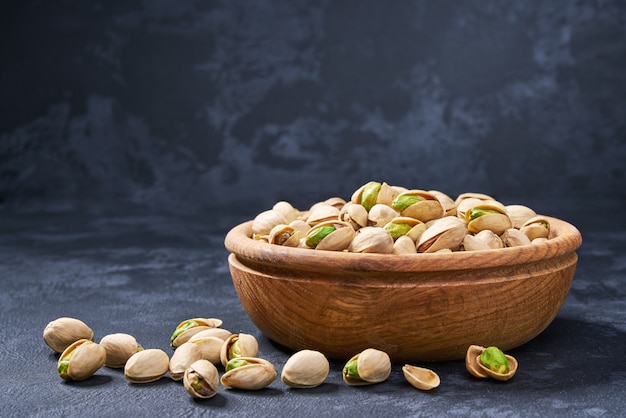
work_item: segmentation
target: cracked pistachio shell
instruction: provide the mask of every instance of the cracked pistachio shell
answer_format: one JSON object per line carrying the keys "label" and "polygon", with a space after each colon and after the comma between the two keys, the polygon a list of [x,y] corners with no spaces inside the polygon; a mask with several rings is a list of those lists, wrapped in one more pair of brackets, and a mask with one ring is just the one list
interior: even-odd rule
{"label": "cracked pistachio shell", "polygon": [[126,379],[132,383],[148,383],[156,381],[162,378],[168,372],[169,366],[169,357],[162,349],[146,349],[138,352],[129,358],[124,367],[124,375]]}
{"label": "cracked pistachio shell", "polygon": [[229,338],[225,340],[220,351],[220,359],[224,368],[231,359],[239,357],[255,357],[258,353],[258,342],[253,335],[242,333],[232,334]]}
{"label": "cracked pistachio shell", "polygon": [[209,337],[216,337],[224,341],[229,338],[232,334],[232,332],[226,329],[222,328],[210,328],[201,331],[193,335],[188,341],[192,341],[197,339]]}
{"label": "cracked pistachio shell", "polygon": [[219,383],[219,372],[213,363],[205,359],[201,359],[193,363],[185,370],[183,378],[183,385],[187,392],[192,396],[196,398],[210,398],[214,396],[218,393]]}
{"label": "cracked pistachio shell", "polygon": [[478,378],[485,378],[489,377],[479,366],[479,358],[480,354],[484,351],[484,347],[479,345],[470,345],[466,353],[465,360],[466,370],[472,375]]}
{"label": "cracked pistachio shell", "polygon": [[529,219],[524,223],[520,229],[520,231],[526,235],[532,241],[537,238],[549,238],[550,234],[550,225],[549,220],[542,216],[538,215]]}
{"label": "cracked pistachio shell", "polygon": [[254,218],[251,229],[252,229],[253,238],[258,239],[264,236],[267,236],[273,227],[280,224],[286,224],[289,222],[282,213],[276,210],[270,209],[260,213]]}
{"label": "cracked pistachio shell", "polygon": [[446,212],[442,204],[436,196],[429,192],[423,190],[413,189],[398,195],[392,203],[392,207],[399,212],[401,216],[410,217],[417,219],[423,222],[427,222],[436,219],[442,218]]}
{"label": "cracked pistachio shell", "polygon": [[484,230],[474,235],[468,234],[465,237],[463,241],[463,246],[466,251],[473,251],[495,249],[499,249],[504,247],[502,239],[491,230]]}
{"label": "cracked pistachio shell", "polygon": [[345,199],[335,196],[336,197],[331,197],[325,200],[323,203],[327,205],[333,206],[340,210],[346,203]]}
{"label": "cracked pistachio shell", "polygon": [[324,382],[328,375],[330,367],[329,362],[323,353],[318,351],[310,350],[301,350],[292,355],[287,361],[283,367],[281,374],[281,380],[285,385],[296,388],[311,388],[319,386]]}
{"label": "cracked pistachio shell", "polygon": [[387,230],[395,241],[401,236],[409,236],[414,242],[418,240],[421,235],[426,229],[426,224],[419,220],[414,218],[400,216],[394,218],[382,228]]}
{"label": "cracked pistachio shell", "polygon": [[[515,374],[517,370],[518,366],[517,360],[513,357],[509,355],[505,354],[506,359],[508,364],[508,371],[504,372],[495,371],[484,365],[481,359],[481,355],[478,356],[477,359],[478,368],[485,374],[490,377],[496,380],[502,381],[506,381],[511,379]],[[487,348],[482,352],[484,353]]]}
{"label": "cracked pistachio shell", "polygon": [[513,224],[513,228],[521,228],[524,223],[529,219],[533,218],[536,214],[534,210],[524,205],[513,204],[511,205],[506,205],[506,209],[509,216]]}
{"label": "cracked pistachio shell", "polygon": [[526,245],[530,245],[531,243],[530,239],[522,232],[520,230],[513,228],[508,228],[501,236],[501,238],[505,247],[512,247]]}
{"label": "cracked pistachio shell", "polygon": [[370,210],[368,214],[368,225],[376,227],[382,227],[393,220],[395,218],[399,216],[399,213],[389,206],[384,204],[375,204]]}
{"label": "cracked pistachio shell", "polygon": [[43,338],[45,343],[53,350],[58,353],[61,353],[74,342],[81,339],[94,340],[94,331],[82,321],[78,319],[69,317],[60,317],[48,323],[43,332]]}
{"label": "cracked pistachio shell", "polygon": [[468,197],[460,200],[457,198],[456,216],[465,221],[466,212],[473,207],[480,205],[484,203],[484,201],[476,197]]}
{"label": "cracked pistachio shell", "polygon": [[292,247],[298,247],[300,240],[303,236],[300,231],[289,225],[285,224],[280,224],[274,227],[273,227],[269,234],[268,238],[268,242],[271,244]]}
{"label": "cracked pistachio shell", "polygon": [[465,200],[468,199],[475,199],[481,201],[489,201],[496,200],[491,196],[486,194],[473,192],[467,192],[465,193],[459,194],[455,200],[457,207]]}
{"label": "cracked pistachio shell", "polygon": [[203,358],[202,356],[203,352],[199,345],[192,342],[187,342],[177,347],[169,361],[168,369],[171,378],[176,381],[181,380],[186,369],[194,362]]}
{"label": "cracked pistachio shell", "polygon": [[436,190],[429,190],[428,192],[434,196],[439,200],[443,207],[445,211],[445,216],[456,216],[456,210],[457,210],[455,201],[448,195],[440,191]]}
{"label": "cracked pistachio shell", "polygon": [[105,364],[106,356],[106,350],[98,344],[88,339],[81,339],[74,342],[64,350],[60,357],[57,365],[57,369],[61,378],[65,380],[73,380],[77,381],[84,380],[90,377]]}
{"label": "cracked pistachio shell", "polygon": [[225,340],[215,336],[203,336],[197,337],[203,333],[200,333],[193,336],[186,344],[195,344],[201,351],[201,358],[209,361],[214,364],[219,365],[221,364],[221,348],[223,345]]}
{"label": "cracked pistachio shell", "polygon": [[222,375],[220,381],[223,386],[247,390],[258,390],[264,388],[273,382],[277,376],[274,366],[268,361],[263,359],[252,357],[241,357],[233,359],[225,366],[227,371]]}
{"label": "cracked pistachio shell", "polygon": [[394,242],[392,254],[416,254],[416,246],[414,242],[409,236],[405,235],[400,237]]}
{"label": "cracked pistachio shell", "polygon": [[272,210],[281,213],[287,222],[288,223],[296,219],[300,216],[300,212],[292,206],[289,202],[284,201],[280,201],[273,205]]}
{"label": "cracked pistachio shell", "polygon": [[317,250],[336,251],[343,251],[350,245],[355,235],[355,231],[349,223],[337,220],[319,223],[310,229],[305,238],[306,245]]}
{"label": "cracked pistachio shell", "polygon": [[451,216],[447,216],[442,218],[434,220],[427,224],[427,228],[422,234],[417,244],[417,252],[422,253],[431,253],[447,249],[453,251],[459,248],[463,240],[467,233],[467,228],[465,222],[457,217]]}
{"label": "cracked pistachio shell", "polygon": [[466,211],[465,218],[467,225],[467,229],[474,234],[486,229],[493,231],[495,234],[500,235],[513,226],[513,225],[503,205],[492,202],[475,206]]}
{"label": "cracked pistachio shell", "polygon": [[349,202],[344,205],[340,211],[339,219],[350,224],[354,230],[367,226],[368,222],[368,212],[362,205],[350,202]]}
{"label": "cracked pistachio shell", "polygon": [[432,390],[440,385],[440,377],[432,370],[407,364],[405,364],[402,369],[403,374],[406,380],[414,387],[421,390]]}
{"label": "cracked pistachio shell", "polygon": [[337,207],[323,203],[315,205],[311,208],[307,217],[306,222],[312,227],[327,221],[338,220],[339,218],[340,211]]}
{"label": "cracked pistachio shell", "polygon": [[391,186],[384,182],[382,183],[374,181],[371,181],[362,186],[354,192],[351,197],[350,201],[354,203],[361,204],[369,212],[372,207],[377,204],[382,204],[390,206],[392,202],[399,193],[398,188]]}
{"label": "cracked pistachio shell", "polygon": [[[391,362],[388,354],[380,350],[369,348],[354,356],[347,362],[342,371],[343,379],[346,384],[351,385],[366,385],[378,383],[385,381],[389,376],[391,372]],[[356,365],[356,371],[352,368]],[[354,370],[358,376],[354,375]]]}
{"label": "cracked pistachio shell", "polygon": [[371,227],[366,227],[358,230],[348,248],[348,251],[356,253],[372,253],[391,254],[393,251],[394,240],[389,232],[383,228]]}
{"label": "cracked pistachio shell", "polygon": [[222,320],[215,318],[192,318],[181,322],[177,326],[170,339],[170,345],[175,348],[186,342],[194,335],[199,332],[212,328],[219,328],[222,324]]}
{"label": "cracked pistachio shell", "polygon": [[134,354],[139,351],[143,350],[143,348],[132,335],[121,333],[115,333],[104,336],[99,343],[106,351],[106,357],[105,366],[113,368],[123,368],[127,360]]}

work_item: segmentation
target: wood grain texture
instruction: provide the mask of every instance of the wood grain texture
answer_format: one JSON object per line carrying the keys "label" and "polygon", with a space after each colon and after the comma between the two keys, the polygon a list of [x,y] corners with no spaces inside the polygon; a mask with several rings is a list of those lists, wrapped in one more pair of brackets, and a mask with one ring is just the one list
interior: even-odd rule
{"label": "wood grain texture", "polygon": [[384,350],[396,361],[430,361],[462,359],[469,344],[496,345],[507,351],[532,339],[550,324],[558,312],[570,288],[577,262],[576,250],[581,243],[580,233],[573,226],[556,219],[551,219],[555,236],[546,244],[498,250],[444,254],[387,255],[340,253],[274,246],[250,239],[250,222],[234,227],[226,237],[225,244],[230,251],[229,264],[234,286],[244,308],[256,326],[271,339],[292,349],[317,349],[332,358],[348,358],[366,348],[372,347]]}

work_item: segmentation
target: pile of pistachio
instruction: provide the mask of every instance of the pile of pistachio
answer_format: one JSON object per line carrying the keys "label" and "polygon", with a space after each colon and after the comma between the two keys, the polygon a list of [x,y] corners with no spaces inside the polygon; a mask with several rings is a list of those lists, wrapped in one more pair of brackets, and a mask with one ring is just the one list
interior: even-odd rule
{"label": "pile of pistachio", "polygon": [[293,207],[289,202],[281,201],[255,217],[252,224],[252,237],[273,244],[295,247],[364,253],[402,254],[485,250],[541,243],[550,238],[550,224],[549,219],[536,213],[533,209],[523,205],[505,205],[488,195],[477,193],[464,193],[454,199],[437,190],[408,189],[375,181],[371,181],[356,190],[348,201],[336,196],[314,204],[307,210],[302,211]]}
{"label": "pile of pistachio", "polygon": [[[258,343],[253,335],[241,333],[233,333],[221,327],[222,321],[216,318],[194,318],[183,321],[175,328],[169,342],[173,352],[170,356],[164,350],[157,348],[144,349],[133,336],[123,333],[107,334],[96,344],[93,330],[81,320],[68,317],[62,317],[48,323],[43,332],[43,339],[48,346],[60,355],[56,369],[62,379],[78,381],[88,379],[104,366],[123,369],[125,378],[135,384],[154,382],[168,375],[173,380],[182,381],[187,393],[196,398],[211,398],[218,393],[219,386],[249,390],[259,390],[271,384],[277,378],[277,371],[272,363],[258,356]],[[319,351],[305,349],[296,352],[287,359],[281,370],[281,381],[288,387],[305,389],[319,386],[326,380],[330,370],[329,360]],[[386,352],[373,348],[368,348],[350,358],[342,369],[343,382],[351,386],[369,385],[384,382],[389,377],[392,367],[390,357]],[[499,380],[509,380],[517,369],[517,363],[513,357],[504,354],[495,347],[486,348],[473,345],[467,350],[466,369],[476,377],[492,377]],[[422,390],[430,390],[439,386],[440,378],[433,370],[405,363],[402,369],[406,381],[415,388]]]}

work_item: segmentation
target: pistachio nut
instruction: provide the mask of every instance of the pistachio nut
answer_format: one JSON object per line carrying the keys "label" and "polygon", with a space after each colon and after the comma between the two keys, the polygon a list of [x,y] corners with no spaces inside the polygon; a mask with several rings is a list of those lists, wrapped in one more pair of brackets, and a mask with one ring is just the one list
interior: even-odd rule
{"label": "pistachio nut", "polygon": [[463,244],[463,248],[467,251],[487,250],[492,249],[496,249],[503,248],[504,246],[502,239],[491,230],[483,230],[474,235],[468,234],[464,237]]}
{"label": "pistachio nut", "polygon": [[389,206],[384,204],[375,204],[370,210],[368,214],[368,225],[376,227],[382,227],[393,220],[395,218],[399,216],[399,213]]}
{"label": "pistachio nut", "polygon": [[526,235],[532,241],[537,238],[548,238],[550,234],[550,223],[545,217],[541,216],[536,216],[529,219],[520,227],[520,231]]}
{"label": "pistachio nut", "polygon": [[401,216],[414,218],[424,222],[426,222],[443,217],[446,212],[442,204],[436,196],[426,191],[417,189],[413,189],[400,194],[395,198],[391,205]]}
{"label": "pistachio nut", "polygon": [[337,207],[323,203],[322,204],[314,205],[306,218],[306,222],[312,227],[320,223],[330,221],[337,220],[340,214],[340,210]]}
{"label": "pistachio nut", "polygon": [[225,367],[228,362],[232,359],[240,357],[255,357],[258,353],[258,342],[253,335],[242,333],[233,334],[223,342],[220,352],[220,359],[223,366]]}
{"label": "pistachio nut", "polygon": [[217,369],[214,364],[207,360],[203,359],[194,362],[184,371],[183,382],[184,387],[189,394],[196,398],[210,398],[214,396],[218,393],[219,381],[219,374]]}
{"label": "pistachio nut", "polygon": [[366,227],[358,230],[348,248],[348,251],[356,253],[374,253],[391,254],[393,250],[394,241],[390,233],[386,229],[374,227]]}
{"label": "pistachio nut", "polygon": [[345,199],[342,198],[337,196],[335,196],[329,198],[322,202],[322,203],[327,205],[334,206],[338,209],[341,210],[341,209],[346,203]]}
{"label": "pistachio nut", "polygon": [[186,369],[194,362],[203,358],[202,354],[202,350],[200,346],[191,342],[186,342],[176,348],[169,361],[168,370],[171,378],[176,381],[181,380]]}
{"label": "pistachio nut", "polygon": [[368,213],[366,209],[362,205],[350,202],[348,202],[341,208],[339,216],[339,220],[349,223],[353,228],[354,230],[358,230],[359,228],[367,226],[368,222]]}
{"label": "pistachio nut", "polygon": [[197,333],[190,337],[188,341],[192,341],[198,339],[208,337],[216,337],[224,341],[229,338],[233,334],[229,330],[222,328],[210,328],[201,331]]}
{"label": "pistachio nut", "polygon": [[134,354],[139,351],[143,350],[143,348],[132,335],[121,333],[115,333],[104,336],[99,343],[106,351],[106,357],[105,366],[113,368],[123,368],[127,360]]}
{"label": "pistachio nut", "polygon": [[440,378],[435,372],[429,369],[406,364],[405,364],[402,369],[403,374],[406,380],[414,387],[421,390],[430,390],[440,386]]}
{"label": "pistachio nut", "polygon": [[319,223],[310,229],[305,238],[305,242],[308,247],[318,250],[337,251],[342,251],[348,247],[355,235],[355,231],[349,223],[337,220],[333,221],[328,221]]}
{"label": "pistachio nut", "polygon": [[391,373],[391,362],[388,354],[380,350],[369,348],[352,357],[345,365],[342,372],[344,382],[349,385],[366,385],[373,384],[385,381]]}
{"label": "pistachio nut", "polygon": [[472,207],[466,212],[465,217],[467,224],[467,229],[474,234],[486,229],[493,231],[495,234],[500,235],[513,226],[504,206],[495,202],[491,202],[488,204],[486,203]]}
{"label": "pistachio nut", "polygon": [[422,234],[416,245],[418,253],[432,253],[444,249],[448,249],[453,251],[459,248],[463,240],[467,233],[467,228],[465,222],[457,217],[451,216],[447,216],[435,220],[427,224],[427,228]]}
{"label": "pistachio nut", "polygon": [[534,210],[524,205],[514,204],[510,205],[506,205],[506,209],[509,216],[513,224],[513,228],[520,229],[527,220],[537,216]]}
{"label": "pistachio nut", "polygon": [[201,352],[201,358],[209,361],[214,364],[219,365],[221,364],[221,348],[224,344],[224,340],[218,337],[214,336],[203,336],[199,333],[190,338],[190,339],[186,344],[192,344],[197,345]]}
{"label": "pistachio nut", "polygon": [[297,219],[300,215],[299,211],[292,206],[289,202],[285,201],[279,201],[273,205],[272,210],[281,213],[288,223]]}
{"label": "pistachio nut", "polygon": [[426,224],[416,218],[400,216],[394,218],[382,228],[388,231],[394,240],[394,241],[403,236],[409,236],[414,242],[418,240],[426,229]]}
{"label": "pistachio nut", "polygon": [[429,190],[428,192],[439,200],[443,207],[445,211],[445,216],[456,216],[456,210],[457,210],[455,201],[448,195],[438,190]]}
{"label": "pistachio nut", "polygon": [[106,356],[106,350],[98,344],[88,339],[81,339],[74,342],[63,351],[58,361],[57,368],[60,377],[65,380],[74,380],[78,381],[86,379],[90,377],[105,364]]}
{"label": "pistachio nut", "polygon": [[530,239],[524,233],[517,229],[513,228],[508,228],[501,236],[502,241],[505,247],[512,247],[526,245],[530,245],[531,243]]}
{"label": "pistachio nut", "polygon": [[124,367],[124,375],[126,379],[132,383],[148,383],[156,381],[162,378],[168,372],[169,366],[169,357],[162,349],[146,349],[136,353],[129,358]]}
{"label": "pistachio nut", "polygon": [[305,349],[297,352],[289,358],[283,367],[281,374],[281,380],[285,385],[296,388],[311,388],[319,386],[324,382],[328,375],[330,367],[329,362],[323,353],[318,351]]}
{"label": "pistachio nut", "polygon": [[258,390],[264,388],[273,382],[277,375],[275,368],[269,361],[263,359],[252,357],[238,357],[230,360],[225,366],[225,372],[221,377],[220,381],[223,386],[248,390]]}
{"label": "pistachio nut", "polygon": [[517,371],[518,363],[516,359],[512,356],[504,354],[499,348],[492,346],[487,348],[477,345],[473,345],[468,348],[466,355],[466,369],[474,376],[481,378],[491,377],[497,380],[504,381],[511,379]]}
{"label": "pistachio nut", "polygon": [[285,224],[280,224],[274,227],[273,227],[268,236],[268,241],[270,244],[281,245],[291,247],[297,247],[300,242],[300,238],[302,238],[301,232],[292,226]]}
{"label": "pistachio nut", "polygon": [[43,338],[46,344],[53,350],[58,353],[62,353],[66,348],[76,341],[81,339],[94,340],[94,331],[82,321],[78,319],[69,317],[62,317],[48,323],[43,332]]}
{"label": "pistachio nut", "polygon": [[254,219],[252,225],[252,230],[253,238],[257,239],[261,239],[263,236],[267,236],[273,227],[280,224],[286,224],[289,222],[282,213],[276,210],[271,209],[262,212],[257,215]]}
{"label": "pistachio nut", "polygon": [[372,207],[376,204],[390,205],[399,192],[398,192],[397,188],[390,186],[385,182],[381,183],[375,181],[371,181],[362,186],[354,192],[351,198],[351,202],[360,204],[369,212]]}
{"label": "pistachio nut", "polygon": [[471,208],[482,204],[493,199],[487,195],[480,194],[476,193],[464,193],[466,194],[459,195],[455,201],[456,203],[456,216],[461,219],[465,220],[466,212]]}
{"label": "pistachio nut", "polygon": [[400,237],[394,242],[392,254],[416,254],[416,246],[414,242],[409,236],[405,235]]}
{"label": "pistachio nut", "polygon": [[197,333],[207,329],[220,327],[222,323],[222,320],[215,318],[192,318],[179,323],[170,338],[170,345],[175,348],[181,345],[194,335]]}

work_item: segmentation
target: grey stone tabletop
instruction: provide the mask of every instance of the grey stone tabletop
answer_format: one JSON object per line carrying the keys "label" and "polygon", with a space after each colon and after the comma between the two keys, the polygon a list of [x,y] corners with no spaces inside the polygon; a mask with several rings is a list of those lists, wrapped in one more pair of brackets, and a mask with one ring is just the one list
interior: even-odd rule
{"label": "grey stone tabletop", "polygon": [[[421,416],[500,417],[553,416],[610,417],[626,415],[626,237],[624,180],[626,151],[626,3],[620,0],[503,2],[494,0],[384,2],[373,0],[143,1],[67,1],[7,0],[0,7],[0,366],[0,416]],[[291,352],[266,338],[245,314],[232,284],[223,239],[229,229],[284,199],[301,209],[329,196],[347,197],[370,179],[411,188],[436,189],[454,196],[466,192],[484,192],[506,203],[526,204],[541,213],[569,221],[583,233],[578,266],[569,294],[556,318],[539,336],[512,351],[521,368],[511,381],[477,380],[467,373],[462,360],[427,364],[441,376],[441,386],[432,392],[420,392],[407,385],[396,363],[387,382],[367,387],[346,387],[341,378],[342,359],[333,359],[327,382],[311,390],[291,390],[277,380],[261,392],[221,389],[216,397],[200,402],[189,397],[180,383],[167,378],[145,385],[130,384],[119,370],[104,367],[84,382],[64,382],[55,371],[58,358],[44,343],[41,335],[47,323],[63,315],[82,319],[94,330],[96,340],[116,331],[134,335],[144,347],[167,349],[173,326],[192,316],[221,317],[225,329],[253,334],[259,341],[260,353],[280,370]]]}

